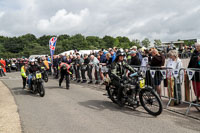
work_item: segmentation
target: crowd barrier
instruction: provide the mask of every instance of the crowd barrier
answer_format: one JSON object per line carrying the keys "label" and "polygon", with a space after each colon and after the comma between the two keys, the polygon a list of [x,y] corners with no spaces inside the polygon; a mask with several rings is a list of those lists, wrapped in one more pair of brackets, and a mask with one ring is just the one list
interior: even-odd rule
{"label": "crowd barrier", "polygon": [[[162,98],[167,98],[168,100],[166,107],[167,109],[169,106],[173,106],[176,104],[182,104],[184,103],[189,105],[185,113],[187,116],[190,111],[191,107],[194,106],[199,112],[200,110],[200,106],[198,97],[200,98],[200,69],[189,68],[189,69],[184,68],[178,69],[180,70],[163,67],[148,67],[136,66],[132,66],[134,69],[142,71],[145,76],[145,82],[146,86],[150,86],[156,90],[156,86],[161,88],[161,92],[160,94]],[[196,80],[199,80],[199,82],[196,82]]]}

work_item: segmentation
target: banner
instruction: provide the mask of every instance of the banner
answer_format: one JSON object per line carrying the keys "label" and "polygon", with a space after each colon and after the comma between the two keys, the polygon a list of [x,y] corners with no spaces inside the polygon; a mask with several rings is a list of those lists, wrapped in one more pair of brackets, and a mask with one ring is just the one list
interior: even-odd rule
{"label": "banner", "polygon": [[173,72],[174,77],[177,78],[178,77],[179,71],[178,69],[174,69]]}
{"label": "banner", "polygon": [[49,41],[49,46],[51,58],[52,60],[51,59],[53,65],[53,56],[55,51],[57,39],[57,37],[52,37]]}
{"label": "banner", "polygon": [[155,70],[150,70],[150,72],[153,79],[155,75]]}
{"label": "banner", "polygon": [[166,79],[166,70],[160,70],[161,73],[163,77],[163,79]]}
{"label": "banner", "polygon": [[190,81],[192,79],[195,72],[195,71],[188,69],[187,68],[187,73]]}

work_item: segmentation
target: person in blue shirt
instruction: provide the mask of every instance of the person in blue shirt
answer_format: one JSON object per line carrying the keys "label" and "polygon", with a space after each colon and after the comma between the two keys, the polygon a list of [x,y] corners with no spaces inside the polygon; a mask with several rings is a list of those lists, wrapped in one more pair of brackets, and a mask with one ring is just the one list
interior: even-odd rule
{"label": "person in blue shirt", "polygon": [[112,60],[112,62],[114,62],[116,58],[116,52],[115,54],[114,50],[110,50],[109,52],[110,52]]}

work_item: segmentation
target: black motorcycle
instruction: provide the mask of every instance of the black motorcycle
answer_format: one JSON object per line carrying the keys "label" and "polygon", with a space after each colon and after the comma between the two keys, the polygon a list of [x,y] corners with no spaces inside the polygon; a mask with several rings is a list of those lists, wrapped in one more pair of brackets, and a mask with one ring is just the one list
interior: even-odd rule
{"label": "black motorcycle", "polygon": [[42,77],[45,82],[48,82],[48,73],[45,69],[45,67],[41,67],[42,71]]}
{"label": "black motorcycle", "polygon": [[[121,100],[121,101],[123,105],[127,105],[135,109],[141,105],[148,113],[154,116],[157,116],[161,114],[163,109],[163,106],[160,98],[153,88],[149,86],[145,86],[145,80],[143,77],[142,72],[138,71],[138,72],[131,74],[129,77],[125,76],[124,77],[121,83],[121,84],[123,88],[123,96]],[[112,81],[110,84],[106,85],[106,89],[108,93],[109,97],[113,102],[117,104],[118,103],[117,98],[118,92],[118,88],[116,88],[113,84],[112,86]]]}
{"label": "black motorcycle", "polygon": [[38,94],[42,97],[44,97],[45,93],[45,91],[43,83],[42,76],[41,72],[37,71],[38,72],[33,73],[32,78],[32,90],[34,94],[40,93]]}
{"label": "black motorcycle", "polygon": [[7,64],[6,67],[6,72],[11,72],[11,64]]}

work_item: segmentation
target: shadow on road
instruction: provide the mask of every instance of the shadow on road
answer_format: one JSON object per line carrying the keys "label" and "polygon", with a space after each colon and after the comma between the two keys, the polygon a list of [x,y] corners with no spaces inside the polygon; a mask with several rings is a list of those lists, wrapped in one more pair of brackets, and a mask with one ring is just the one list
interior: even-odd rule
{"label": "shadow on road", "polygon": [[29,95],[35,97],[40,97],[40,96],[32,93],[31,91],[22,89],[22,87],[15,87],[17,88],[13,88],[11,89],[14,94],[17,95]]}
{"label": "shadow on road", "polygon": [[113,103],[108,101],[94,100],[87,100],[89,101],[79,102],[80,105],[94,110],[101,111],[108,109],[111,111],[115,111],[125,113],[125,114],[139,117],[152,118],[156,118],[156,117],[149,115],[147,112],[143,111],[145,112],[138,110],[134,110],[129,107],[126,106],[122,108],[117,105]]}

